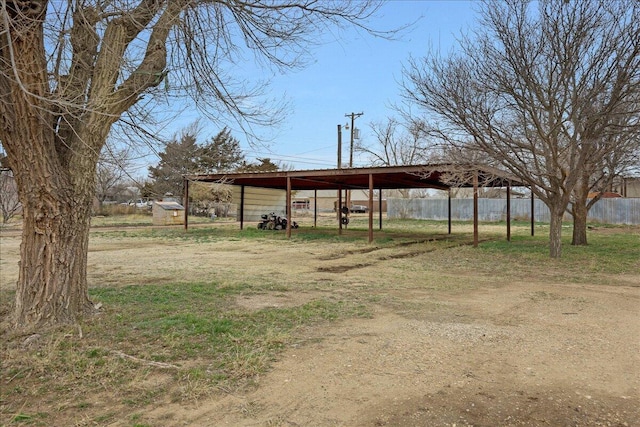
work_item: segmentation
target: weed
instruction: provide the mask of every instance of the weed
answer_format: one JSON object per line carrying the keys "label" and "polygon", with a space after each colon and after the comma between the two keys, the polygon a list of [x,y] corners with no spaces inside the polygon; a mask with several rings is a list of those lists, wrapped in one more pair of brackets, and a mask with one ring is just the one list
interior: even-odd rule
{"label": "weed", "polygon": [[33,420],[33,416],[27,414],[19,413],[14,416],[11,421],[13,423],[29,423]]}

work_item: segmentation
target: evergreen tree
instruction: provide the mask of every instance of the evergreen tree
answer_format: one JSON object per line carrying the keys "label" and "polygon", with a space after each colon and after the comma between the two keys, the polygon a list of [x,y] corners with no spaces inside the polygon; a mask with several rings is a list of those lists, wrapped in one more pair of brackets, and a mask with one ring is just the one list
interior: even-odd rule
{"label": "evergreen tree", "polygon": [[159,153],[160,161],[156,167],[149,167],[149,176],[154,182],[148,186],[153,197],[161,197],[169,193],[180,199],[183,195],[183,175],[188,174],[197,173],[199,168],[199,161],[202,148],[197,145],[195,131],[189,129],[182,132],[179,141],[177,139],[166,144],[164,152]]}
{"label": "evergreen tree", "polygon": [[279,164],[274,163],[270,158],[257,158],[258,163],[247,163],[245,160],[239,170],[243,172],[274,172],[280,170]]}
{"label": "evergreen tree", "polygon": [[240,147],[239,141],[231,135],[231,131],[226,127],[201,148],[199,160],[199,173],[217,173],[228,172],[236,170],[242,165],[244,159],[244,155]]}

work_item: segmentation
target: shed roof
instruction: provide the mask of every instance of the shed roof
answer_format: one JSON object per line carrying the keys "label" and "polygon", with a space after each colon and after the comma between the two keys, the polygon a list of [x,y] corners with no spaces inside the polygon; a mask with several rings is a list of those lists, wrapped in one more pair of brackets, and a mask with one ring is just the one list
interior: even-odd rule
{"label": "shed roof", "polygon": [[185,208],[180,204],[176,202],[168,202],[156,201],[155,204],[165,210],[184,210]]}
{"label": "shed roof", "polygon": [[369,177],[373,176],[374,188],[381,189],[425,188],[446,189],[455,186],[473,186],[472,182],[468,180],[452,184],[450,180],[444,178],[463,172],[478,171],[479,179],[483,186],[495,186],[500,187],[510,185],[515,186],[523,184],[501,171],[485,167],[481,168],[475,167],[471,168],[458,165],[444,164],[424,165],[356,168],[308,170],[265,172],[209,174],[198,174],[186,175],[185,179],[190,181],[207,182],[213,182],[269,188],[287,189],[287,179],[291,180],[291,188],[295,190],[348,189],[364,189],[369,188]]}

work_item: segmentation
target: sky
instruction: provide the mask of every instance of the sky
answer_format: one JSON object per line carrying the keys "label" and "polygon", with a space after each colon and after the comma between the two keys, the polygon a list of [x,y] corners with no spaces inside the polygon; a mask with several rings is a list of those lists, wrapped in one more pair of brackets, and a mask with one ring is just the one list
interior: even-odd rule
{"label": "sky", "polygon": [[[355,113],[364,113],[355,121],[363,143],[374,142],[370,126],[371,122],[382,122],[395,114],[390,105],[399,103],[401,99],[400,81],[402,77],[402,68],[410,56],[421,57],[432,47],[446,53],[456,46],[456,37],[471,26],[475,18],[473,1],[451,0],[447,1],[425,0],[389,0],[368,23],[373,28],[383,30],[400,27],[415,22],[411,28],[392,40],[377,38],[361,30],[349,30],[334,34],[323,45],[311,47],[312,60],[305,68],[272,77],[269,92],[275,99],[285,95],[288,102],[286,113],[277,129],[271,129],[272,141],[267,145],[251,146],[243,140],[243,134],[235,131],[231,122],[232,135],[238,139],[248,160],[265,157],[298,170],[335,168],[337,164],[337,124],[345,125],[350,119],[344,115]],[[343,164],[349,160],[349,131],[343,129]],[[203,141],[219,132],[219,125],[203,126],[201,134]],[[354,167],[367,166],[367,159],[355,155]],[[254,71],[256,81],[264,79],[263,71],[258,66]],[[193,116],[175,118],[184,127]]]}

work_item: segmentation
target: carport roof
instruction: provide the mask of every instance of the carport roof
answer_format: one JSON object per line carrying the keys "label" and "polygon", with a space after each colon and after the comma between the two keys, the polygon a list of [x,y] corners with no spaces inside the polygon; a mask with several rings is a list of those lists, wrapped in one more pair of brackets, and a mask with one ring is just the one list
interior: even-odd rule
{"label": "carport roof", "polygon": [[[256,172],[213,174],[193,174],[183,176],[187,181],[222,183],[266,188],[287,189],[287,178],[291,180],[291,189],[296,190],[364,189],[369,188],[369,177],[372,176],[374,188],[379,189],[431,188],[446,190],[453,186],[445,177],[451,174],[469,173],[474,170],[478,172],[480,182],[482,186],[498,187],[523,185],[512,177],[507,176],[504,172],[489,168],[471,168],[448,164],[423,165],[355,168],[264,172]],[[473,186],[471,180],[454,185],[457,186]]]}

